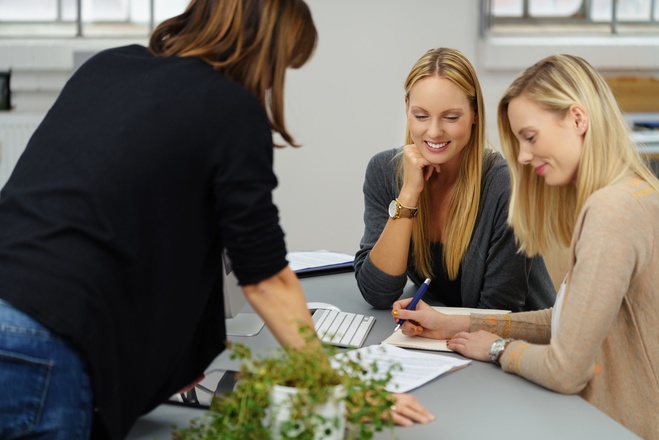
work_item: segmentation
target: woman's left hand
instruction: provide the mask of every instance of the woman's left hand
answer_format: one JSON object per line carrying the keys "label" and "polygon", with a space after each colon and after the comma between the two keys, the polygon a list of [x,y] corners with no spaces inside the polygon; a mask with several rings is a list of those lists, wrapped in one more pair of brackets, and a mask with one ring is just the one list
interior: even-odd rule
{"label": "woman's left hand", "polygon": [[412,394],[397,394],[393,394],[396,399],[395,403],[391,406],[390,413],[394,422],[398,425],[408,427],[413,425],[416,423],[428,423],[434,420],[435,418]]}
{"label": "woman's left hand", "polygon": [[461,354],[466,357],[477,360],[490,362],[489,354],[489,350],[493,342],[501,337],[498,335],[481,330],[473,333],[467,332],[460,332],[455,334],[452,338],[447,341],[447,347],[452,350]]}

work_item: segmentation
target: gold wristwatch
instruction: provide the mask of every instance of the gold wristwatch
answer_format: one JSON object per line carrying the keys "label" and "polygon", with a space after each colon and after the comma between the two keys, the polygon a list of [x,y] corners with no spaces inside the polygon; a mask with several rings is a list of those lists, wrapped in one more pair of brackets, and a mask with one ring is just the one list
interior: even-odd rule
{"label": "gold wristwatch", "polygon": [[405,218],[414,218],[417,213],[417,207],[409,207],[402,204],[396,199],[391,201],[388,209],[389,215],[392,219]]}

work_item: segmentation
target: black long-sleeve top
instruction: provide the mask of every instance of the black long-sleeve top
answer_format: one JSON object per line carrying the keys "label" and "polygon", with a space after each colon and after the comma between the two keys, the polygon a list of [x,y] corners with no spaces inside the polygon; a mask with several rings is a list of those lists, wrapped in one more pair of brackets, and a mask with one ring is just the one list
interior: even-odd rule
{"label": "black long-sleeve top", "polygon": [[91,59],[74,74],[34,134],[0,196],[0,296],[74,344],[89,364],[97,409],[92,438],[123,438],[137,418],[195,379],[224,347],[225,331],[222,295],[221,250],[226,247],[240,284],[255,283],[275,274],[286,266],[284,237],[270,193],[278,183],[272,169],[273,153],[271,132],[264,109],[254,96],[204,63],[194,58],[156,58],[143,47],[136,45],[104,51]]}

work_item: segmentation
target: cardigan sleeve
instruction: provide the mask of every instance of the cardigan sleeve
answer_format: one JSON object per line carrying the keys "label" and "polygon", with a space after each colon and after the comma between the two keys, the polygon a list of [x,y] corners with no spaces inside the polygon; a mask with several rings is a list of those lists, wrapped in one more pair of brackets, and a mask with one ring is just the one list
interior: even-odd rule
{"label": "cardigan sleeve", "polygon": [[356,280],[360,291],[365,300],[375,308],[384,309],[389,308],[402,294],[407,281],[407,275],[392,276],[382,271],[373,264],[369,256],[370,252],[377,242],[388,220],[388,205],[397,195],[398,191],[395,179],[396,167],[393,161],[396,154],[400,149],[393,149],[376,154],[368,163],[363,187],[365,208],[364,213],[364,233],[360,243],[360,249],[356,254],[354,263]]}
{"label": "cardigan sleeve", "polygon": [[[543,386],[558,392],[572,394],[580,392],[595,375],[598,354],[612,326],[631,283],[639,261],[645,260],[650,244],[644,238],[644,230],[649,229],[648,218],[639,207],[638,201],[620,191],[602,191],[593,195],[584,208],[576,225],[572,246],[574,264],[569,271],[563,306],[556,336],[546,345],[538,345],[525,340],[513,341],[502,355],[501,364],[505,371],[515,373]],[[523,332],[513,335],[526,340]]]}
{"label": "cardigan sleeve", "polygon": [[500,315],[484,314],[471,314],[471,322],[470,331],[473,332],[480,330],[484,330],[498,335],[505,338],[522,339],[528,342],[539,344],[549,344],[551,333],[551,323],[552,309],[545,309],[539,311],[523,312]]}

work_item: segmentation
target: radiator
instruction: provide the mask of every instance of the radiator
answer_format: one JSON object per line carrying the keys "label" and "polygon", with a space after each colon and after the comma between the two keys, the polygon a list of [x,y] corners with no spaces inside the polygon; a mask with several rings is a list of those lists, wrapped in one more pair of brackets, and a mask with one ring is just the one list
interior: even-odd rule
{"label": "radiator", "polygon": [[28,141],[43,118],[44,114],[22,113],[0,113],[0,188],[2,188],[11,174]]}

